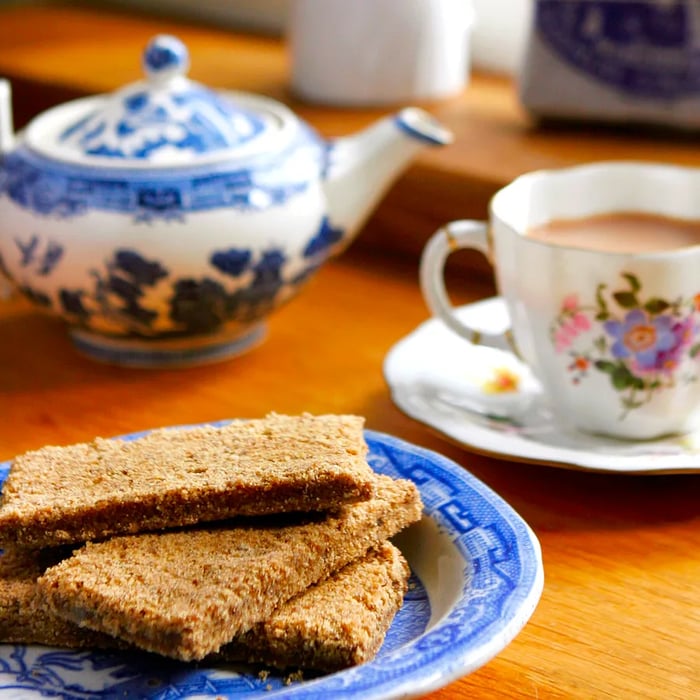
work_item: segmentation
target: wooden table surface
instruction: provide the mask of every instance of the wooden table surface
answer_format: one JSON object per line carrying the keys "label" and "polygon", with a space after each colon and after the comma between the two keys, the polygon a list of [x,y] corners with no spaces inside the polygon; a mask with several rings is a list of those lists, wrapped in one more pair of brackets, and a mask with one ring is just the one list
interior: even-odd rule
{"label": "wooden table surface", "polygon": [[[505,650],[479,670],[428,696],[435,699],[539,698],[687,699],[700,698],[700,476],[633,476],[582,472],[516,463],[470,453],[402,414],[393,404],[382,374],[382,362],[390,347],[428,316],[417,286],[417,262],[414,255],[384,254],[366,243],[397,226],[418,243],[437,219],[466,201],[475,214],[502,180],[531,167],[603,157],[641,157],[678,162],[700,162],[698,150],[691,140],[617,139],[607,133],[529,133],[503,80],[483,78],[468,95],[433,109],[446,115],[459,135],[455,150],[425,155],[397,184],[361,236],[366,240],[323,268],[300,296],[273,316],[265,344],[233,361],[185,370],[149,371],[118,368],[94,363],[74,353],[61,322],[38,313],[18,297],[0,305],[0,460],[48,443],[61,444],[160,426],[280,412],[351,412],[365,415],[369,426],[435,450],[458,462],[508,500],[535,530],[543,549],[546,582],[541,601],[529,623]],[[162,21],[73,9],[31,8],[0,11],[0,72],[17,80],[25,109],[65,94],[104,89],[135,77],[132,54]],[[175,27],[193,49],[193,74],[206,72],[247,89],[282,95],[285,64],[283,47],[269,39],[236,36],[211,28],[184,25]],[[349,113],[303,106],[304,115],[322,131],[344,131],[377,116],[372,112]],[[495,293],[490,278],[474,275],[460,282],[460,300],[475,300]],[[485,149],[488,134],[494,150],[470,171],[459,170],[460,149]],[[417,194],[430,198],[435,209],[410,208]],[[231,49],[222,62],[221,46]]]}

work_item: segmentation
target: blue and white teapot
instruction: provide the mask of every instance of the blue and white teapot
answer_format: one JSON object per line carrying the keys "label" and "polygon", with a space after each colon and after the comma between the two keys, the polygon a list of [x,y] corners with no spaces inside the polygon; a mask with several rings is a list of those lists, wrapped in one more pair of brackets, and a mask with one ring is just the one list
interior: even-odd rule
{"label": "blue and white teapot", "polygon": [[294,295],[328,257],[343,250],[396,176],[422,146],[448,144],[452,135],[425,112],[409,107],[355,135],[326,143],[282,104],[257,95],[211,90],[186,78],[188,55],[185,46],[173,36],[155,36],[142,57],[146,78],[110,95],[79,99],[51,109],[34,119],[21,134],[12,134],[9,85],[0,81],[0,150],[0,264],[2,272],[33,302],[65,318],[77,349],[97,359],[122,364],[153,366],[191,364],[236,355],[262,339],[267,314]]}

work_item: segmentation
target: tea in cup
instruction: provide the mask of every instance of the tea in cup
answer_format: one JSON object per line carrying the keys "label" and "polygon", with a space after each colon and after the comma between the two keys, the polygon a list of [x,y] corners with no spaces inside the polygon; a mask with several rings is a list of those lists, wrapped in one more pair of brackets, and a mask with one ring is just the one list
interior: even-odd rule
{"label": "tea in cup", "polygon": [[517,352],[539,379],[557,420],[584,431],[629,439],[650,439],[700,428],[700,169],[631,162],[605,162],[558,170],[534,172],[521,176],[495,194],[489,206],[489,222],[453,221],[436,232],[426,246],[421,261],[421,288],[429,308],[454,331],[472,341],[478,335],[488,344],[488,334],[477,334],[456,315],[445,289],[444,266],[449,255],[458,248],[474,248],[484,253],[493,265],[498,289],[505,302],[512,323],[508,333]]}

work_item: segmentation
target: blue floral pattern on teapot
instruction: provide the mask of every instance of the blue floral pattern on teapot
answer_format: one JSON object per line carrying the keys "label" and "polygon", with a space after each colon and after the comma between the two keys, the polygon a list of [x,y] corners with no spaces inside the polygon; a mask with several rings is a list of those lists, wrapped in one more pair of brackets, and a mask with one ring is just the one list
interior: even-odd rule
{"label": "blue floral pattern on teapot", "polygon": [[281,103],[252,94],[211,90],[186,78],[189,57],[185,46],[174,37],[158,36],[146,47],[143,60],[146,78],[107,96],[88,97],[60,105],[35,118],[20,135],[8,139],[9,100],[3,101],[8,86],[0,80],[0,269],[32,302],[65,318],[76,347],[95,358],[111,362],[149,366],[189,364],[238,354],[260,340],[268,314],[297,294],[322,264],[347,246],[392,181],[422,147],[448,143],[452,134],[421,109],[407,108],[354,135],[326,142]]}

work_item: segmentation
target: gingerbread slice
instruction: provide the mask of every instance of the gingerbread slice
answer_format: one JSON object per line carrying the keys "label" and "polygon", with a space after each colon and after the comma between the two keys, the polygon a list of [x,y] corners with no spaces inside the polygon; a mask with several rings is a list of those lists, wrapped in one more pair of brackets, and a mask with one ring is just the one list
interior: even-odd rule
{"label": "gingerbread slice", "polygon": [[39,644],[75,648],[109,648],[126,645],[113,638],[94,631],[80,628],[56,615],[46,608],[36,580],[43,572],[48,564],[53,564],[66,554],[44,550],[9,549],[4,551],[0,557],[0,643]]}
{"label": "gingerbread slice", "polygon": [[385,543],[362,558],[349,564],[333,576],[310,588],[278,608],[268,620],[258,624],[223,647],[220,653],[225,659],[255,663],[286,669],[308,669],[331,672],[370,661],[378,651],[406,593],[410,571],[400,551],[389,543]]}
{"label": "gingerbread slice", "polygon": [[41,592],[55,613],[74,623],[114,636],[147,650],[181,660],[197,660],[219,650],[222,645],[267,618],[279,605],[335,572],[421,517],[421,498],[413,482],[376,475],[375,496],[369,501],[343,506],[340,510],[301,524],[244,525],[117,537],[100,543],[88,543],[69,558],[48,569],[38,581]]}
{"label": "gingerbread slice", "polygon": [[362,418],[355,416],[313,415],[289,416],[272,414],[263,419],[235,422],[224,427],[201,427],[185,430],[157,430],[133,442],[103,439],[64,447],[46,447],[15,458],[3,488],[0,503],[0,545],[16,544],[38,548],[223,519],[239,515],[257,515],[295,511],[318,511],[371,497],[373,472],[367,463]]}
{"label": "gingerbread slice", "polygon": [[[400,551],[390,543],[385,542],[323,581],[309,588],[275,610],[270,617],[224,646],[213,663],[223,660],[258,664],[285,669],[307,669],[329,672],[367,662],[376,655],[396,614],[400,608],[407,588],[409,568]],[[58,616],[43,605],[36,578],[42,573],[45,552],[26,551],[4,552],[0,559],[0,642],[35,644],[73,648],[103,648],[126,647],[120,640],[76,625]]]}

